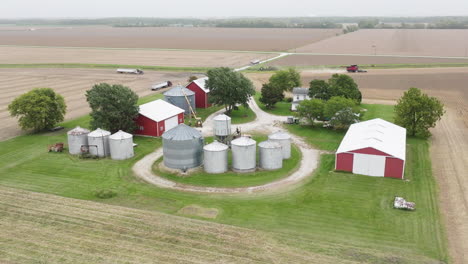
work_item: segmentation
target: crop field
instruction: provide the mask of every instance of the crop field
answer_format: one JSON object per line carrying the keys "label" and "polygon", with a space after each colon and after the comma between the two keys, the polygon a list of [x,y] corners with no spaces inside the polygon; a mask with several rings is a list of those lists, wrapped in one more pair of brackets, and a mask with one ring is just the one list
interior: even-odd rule
{"label": "crop field", "polygon": [[14,47],[0,46],[0,52],[1,64],[22,64],[45,63],[66,64],[70,63],[99,64],[136,65],[176,67],[238,67],[248,65],[252,59],[259,59],[263,60],[274,56],[276,54],[243,53],[235,52],[179,51],[133,49],[81,48],[34,47]]}
{"label": "crop field", "polygon": [[85,91],[90,89],[95,84],[105,82],[112,84],[120,84],[125,85],[133,90],[140,96],[145,96],[156,92],[150,91],[150,86],[155,83],[170,80],[175,84],[179,83],[184,84],[191,74],[187,72],[172,72],[146,71],[144,75],[126,75],[118,74],[112,69],[107,70],[99,69],[0,69],[0,77],[2,81],[0,84],[0,121],[2,125],[0,128],[0,141],[18,135],[20,131],[17,125],[17,120],[11,117],[7,109],[8,104],[16,97],[34,88],[47,87],[52,88],[57,92],[64,96],[67,106],[67,119],[75,118],[83,115],[89,113],[89,108],[85,98]]}
{"label": "crop field", "polygon": [[425,30],[391,29],[370,29],[368,30],[361,30],[351,33],[328,39],[296,49],[297,52],[303,52],[333,54],[357,54],[376,55],[430,56],[468,57],[468,30],[455,30],[451,29],[445,30]]}
{"label": "crop field", "polygon": [[287,28],[281,29],[241,28],[175,27],[161,27],[119,28],[99,26],[71,27],[36,28],[32,32],[29,28],[19,27],[17,31],[11,27],[0,29],[0,45],[45,46],[90,47],[123,48],[157,48],[180,49],[223,50],[268,51],[283,51],[313,43],[340,34],[342,29],[293,29]]}

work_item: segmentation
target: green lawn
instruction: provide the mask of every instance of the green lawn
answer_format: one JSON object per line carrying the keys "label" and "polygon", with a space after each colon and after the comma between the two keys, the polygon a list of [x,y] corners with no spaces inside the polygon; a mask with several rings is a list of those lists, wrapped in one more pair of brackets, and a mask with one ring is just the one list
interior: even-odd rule
{"label": "green lawn", "polygon": [[239,106],[238,109],[239,110],[232,110],[230,114],[229,115],[231,118],[231,123],[234,124],[239,124],[251,122],[255,120],[256,119],[256,115],[251,109],[247,107],[247,108],[243,106]]}
{"label": "green lawn", "polygon": [[[437,187],[432,175],[428,141],[419,139],[409,139],[407,143],[406,181],[362,176],[333,172],[334,154],[322,155],[321,162],[313,177],[295,190],[263,196],[233,196],[193,194],[157,188],[134,178],[130,169],[136,161],[148,153],[161,146],[160,139],[136,137],[135,142],[139,144],[135,149],[136,157],[126,161],[114,161],[109,159],[93,160],[81,160],[66,153],[46,153],[46,145],[60,141],[66,142],[65,130],[56,132],[22,136],[0,143],[0,185],[75,198],[175,214],[184,206],[195,204],[208,208],[217,208],[220,213],[218,217],[210,221],[256,229],[268,232],[290,246],[330,255],[357,262],[386,263],[437,263],[436,260],[448,262],[446,240],[440,219],[437,197]],[[392,209],[392,199],[397,194],[417,203],[417,211],[409,212]],[[291,132],[305,136],[309,142],[319,142],[331,131],[306,132],[306,128],[291,126]],[[103,200],[94,197],[95,190],[110,189],[117,191],[117,197]],[[339,143],[340,132],[331,132],[328,143],[323,144],[323,149],[331,149]],[[87,127],[88,116],[62,124],[68,129],[78,125]],[[374,114],[367,114],[366,118],[376,117],[389,110],[375,105]]]}
{"label": "green lawn", "polygon": [[272,114],[282,116],[289,116],[293,115],[294,112],[290,111],[292,103],[284,101],[283,101],[276,103],[274,108],[270,109],[266,108],[264,104],[260,102],[261,93],[257,92],[254,96],[255,101],[260,108],[261,109],[266,112]]}

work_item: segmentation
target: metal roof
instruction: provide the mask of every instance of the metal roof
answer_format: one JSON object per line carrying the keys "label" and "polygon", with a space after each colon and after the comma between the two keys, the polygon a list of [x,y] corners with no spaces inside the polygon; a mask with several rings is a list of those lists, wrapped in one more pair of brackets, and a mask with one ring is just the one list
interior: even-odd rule
{"label": "metal roof", "polygon": [[269,135],[268,138],[271,139],[283,140],[284,139],[289,139],[292,137],[287,133],[285,132],[280,130],[280,131],[275,132]]}
{"label": "metal roof", "polygon": [[265,141],[264,141],[258,144],[259,147],[262,148],[274,149],[281,148],[281,144],[278,143],[273,141],[267,140]]}
{"label": "metal roof", "polygon": [[214,118],[215,121],[225,121],[230,120],[232,119],[228,116],[224,114],[219,114],[221,115],[218,115],[215,117]]}
{"label": "metal roof", "polygon": [[406,152],[406,129],[387,121],[378,118],[351,125],[340,145],[336,153],[349,152],[370,147],[400,159],[405,160]]}
{"label": "metal roof", "polygon": [[195,94],[194,92],[180,85],[178,85],[168,91],[164,93],[164,96],[184,96],[184,92],[185,94],[185,96],[190,96]]}
{"label": "metal roof", "polygon": [[162,138],[168,140],[175,140],[180,141],[187,140],[191,140],[195,138],[202,138],[202,133],[197,130],[191,127],[184,124],[179,124],[179,125],[163,133]]}
{"label": "metal roof", "polygon": [[298,87],[294,88],[293,89],[293,94],[306,94],[306,96],[309,92],[309,88],[305,88]]}
{"label": "metal roof", "polygon": [[121,130],[119,130],[119,131],[113,134],[108,138],[118,140],[133,138],[133,135],[125,132]]}
{"label": "metal roof", "polygon": [[111,133],[108,131],[98,128],[97,129],[93,131],[88,134],[88,137],[102,137],[109,136]]}
{"label": "metal roof", "polygon": [[205,93],[209,93],[211,91],[205,87],[206,83],[206,80],[208,80],[208,77],[202,77],[204,78],[200,78],[193,81],[196,85],[200,87]]}
{"label": "metal roof", "polygon": [[184,109],[178,107],[172,104],[160,99],[153,101],[139,106],[139,113],[144,116],[157,122],[164,120],[184,112]]}
{"label": "metal roof", "polygon": [[231,145],[242,146],[246,146],[255,145],[256,143],[256,141],[248,137],[243,136],[241,137],[236,139],[231,142]]}
{"label": "metal roof", "polygon": [[79,135],[86,134],[90,132],[88,129],[82,128],[79,126],[77,126],[77,127],[67,132],[68,135]]}
{"label": "metal roof", "polygon": [[215,141],[210,144],[204,146],[204,150],[209,151],[213,151],[215,152],[220,151],[224,151],[228,149],[228,146],[224,144],[217,141]]}

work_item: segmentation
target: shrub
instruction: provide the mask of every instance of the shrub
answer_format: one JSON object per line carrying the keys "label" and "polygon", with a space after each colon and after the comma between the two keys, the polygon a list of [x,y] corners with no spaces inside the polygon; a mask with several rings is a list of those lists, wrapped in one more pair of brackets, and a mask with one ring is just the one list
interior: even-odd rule
{"label": "shrub", "polygon": [[114,197],[117,196],[117,192],[111,189],[103,189],[95,191],[94,195],[98,198],[103,199],[109,199]]}

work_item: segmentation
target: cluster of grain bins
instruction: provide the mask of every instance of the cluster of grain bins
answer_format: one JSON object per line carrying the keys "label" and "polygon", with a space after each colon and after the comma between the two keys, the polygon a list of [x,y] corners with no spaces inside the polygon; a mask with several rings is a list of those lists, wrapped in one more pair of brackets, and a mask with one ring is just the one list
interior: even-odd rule
{"label": "cluster of grain bins", "polygon": [[185,115],[191,114],[191,110],[195,111],[195,93],[192,91],[182,86],[178,85],[168,91],[164,93],[165,98],[165,102],[166,101],[184,110]]}
{"label": "cluster of grain bins", "polygon": [[112,159],[118,160],[122,160],[130,158],[134,156],[133,143],[133,136],[123,131],[119,131],[111,135],[110,132],[99,128],[91,132],[88,130],[78,126],[67,133],[68,137],[69,153],[73,155],[81,154],[87,151],[90,155],[100,157],[106,157],[110,155]]}
{"label": "cluster of grain bins", "polygon": [[188,169],[197,167],[201,165],[203,161],[203,150],[204,140],[201,133],[197,130],[184,124],[179,124],[178,126],[167,131],[162,135],[163,141],[163,147],[164,165],[173,169],[180,169],[184,171]]}

